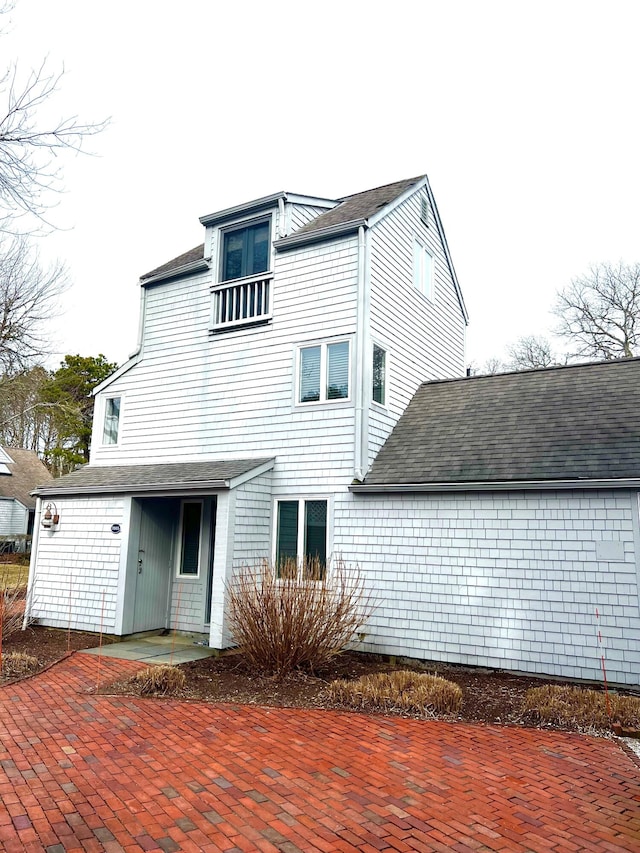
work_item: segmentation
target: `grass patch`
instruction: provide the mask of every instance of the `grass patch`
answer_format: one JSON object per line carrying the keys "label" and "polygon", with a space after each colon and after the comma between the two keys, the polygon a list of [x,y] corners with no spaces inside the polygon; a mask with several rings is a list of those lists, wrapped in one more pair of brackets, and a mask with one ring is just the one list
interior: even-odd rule
{"label": "grass patch", "polygon": [[528,690],[523,701],[523,716],[525,721],[536,724],[548,724],[556,726],[573,727],[577,726],[587,729],[608,730],[612,722],[618,721],[626,728],[640,729],[640,698],[609,693],[611,719],[607,713],[606,699],[604,692],[584,688],[560,685],[545,685]]}
{"label": "grass patch", "polygon": [[33,674],[39,670],[40,666],[38,659],[31,655],[19,652],[9,652],[2,655],[1,677],[9,679],[25,677]]}
{"label": "grass patch", "polygon": [[28,573],[29,569],[28,565],[16,563],[10,563],[0,562],[0,588],[7,588],[12,589],[26,587],[28,578]]}
{"label": "grass patch", "polygon": [[160,695],[165,696],[178,694],[184,687],[186,680],[183,672],[175,666],[163,665],[153,665],[139,671],[130,679],[130,683],[135,686],[141,695]]}
{"label": "grass patch", "polygon": [[407,711],[426,715],[458,713],[462,703],[462,690],[458,685],[445,679],[440,676],[403,670],[387,673],[372,673],[353,681],[345,680],[338,680],[331,683],[328,689],[329,695],[332,700],[346,706],[358,709],[369,709],[387,711]]}

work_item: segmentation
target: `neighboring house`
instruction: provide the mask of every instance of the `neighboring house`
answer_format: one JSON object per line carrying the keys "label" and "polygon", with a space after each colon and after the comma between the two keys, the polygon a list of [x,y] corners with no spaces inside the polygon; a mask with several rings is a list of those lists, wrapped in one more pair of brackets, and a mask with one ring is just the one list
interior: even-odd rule
{"label": "neighboring house", "polygon": [[52,480],[52,477],[35,452],[21,449],[0,447],[0,552],[11,550],[24,550],[26,538],[31,535],[33,528],[36,500],[30,493],[38,486]]}
{"label": "neighboring house", "polygon": [[[632,460],[624,475],[579,465],[599,441],[607,461],[618,456],[622,426],[633,453],[638,443],[626,418],[640,407],[632,389],[637,361],[442,382],[464,374],[465,308],[428,180],[423,176],[336,200],[280,193],[203,217],[205,243],[142,277],[141,335],[135,355],[97,389],[90,465],[36,490],[60,521],[46,529],[37,523],[30,575],[31,614],[45,624],[126,634],[168,627],[205,635],[213,648],[229,645],[224,586],[238,567],[263,559],[341,556],[360,567],[379,604],[361,644],[365,650],[590,678],[599,677],[600,653],[596,645],[595,610],[598,606],[612,680],[640,682],[638,590],[638,498],[640,471]],[[612,395],[622,374],[624,389]],[[545,467],[550,452],[558,464]]]}

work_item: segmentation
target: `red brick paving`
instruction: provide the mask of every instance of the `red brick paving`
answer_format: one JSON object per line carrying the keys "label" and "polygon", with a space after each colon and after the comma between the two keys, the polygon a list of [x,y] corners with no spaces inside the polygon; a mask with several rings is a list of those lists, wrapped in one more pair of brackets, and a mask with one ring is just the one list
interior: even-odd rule
{"label": "red brick paving", "polygon": [[[76,654],[35,678],[0,690],[0,850],[69,853],[156,851],[225,853],[379,853],[383,851],[522,853],[611,853],[640,850],[640,770],[615,742],[565,733],[408,720],[321,711],[224,706],[91,695],[98,663],[95,657]],[[100,677],[107,680],[134,671],[140,664],[103,658]]]}

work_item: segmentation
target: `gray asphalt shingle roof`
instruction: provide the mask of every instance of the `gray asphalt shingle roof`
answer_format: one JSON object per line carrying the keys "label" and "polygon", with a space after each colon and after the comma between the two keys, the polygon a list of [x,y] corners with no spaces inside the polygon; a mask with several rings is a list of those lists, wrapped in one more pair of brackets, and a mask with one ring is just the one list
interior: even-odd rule
{"label": "gray asphalt shingle roof", "polygon": [[35,506],[35,499],[29,494],[38,484],[53,480],[52,476],[34,451],[5,447],[5,451],[13,461],[7,464],[10,474],[0,475],[0,497],[7,498],[15,498],[26,507],[32,510]]}
{"label": "gray asphalt shingle roof", "polygon": [[632,359],[425,383],[420,387],[375,460],[365,480],[366,485],[500,482],[554,480],[640,479],[640,358]]}
{"label": "gray asphalt shingle roof", "polygon": [[247,473],[271,461],[267,458],[259,459],[218,461],[110,466],[86,466],[38,487],[36,493],[40,495],[114,493],[176,491],[194,489],[218,489],[228,487],[228,481]]}

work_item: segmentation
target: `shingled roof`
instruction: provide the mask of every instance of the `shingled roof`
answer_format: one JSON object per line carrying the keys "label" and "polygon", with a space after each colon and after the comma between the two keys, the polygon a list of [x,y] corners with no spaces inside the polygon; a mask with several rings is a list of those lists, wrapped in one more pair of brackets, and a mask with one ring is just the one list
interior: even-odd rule
{"label": "shingled roof", "polygon": [[107,466],[85,466],[71,473],[39,486],[35,493],[42,496],[94,494],[159,493],[180,493],[201,490],[212,490],[229,489],[231,480],[260,468],[266,470],[273,465],[273,459],[234,460]]}
{"label": "shingled roof", "polygon": [[640,480],[640,358],[425,383],[420,387],[375,460],[363,486],[351,487],[356,491],[395,486],[437,489],[438,484],[525,483],[544,481],[612,481]]}
{"label": "shingled roof", "polygon": [[35,499],[29,493],[38,485],[53,480],[52,476],[34,451],[6,447],[2,448],[12,461],[5,464],[10,473],[0,475],[0,497],[18,500],[24,506],[30,509],[35,508]]}
{"label": "shingled roof", "polygon": [[368,219],[399,197],[408,189],[423,178],[419,176],[389,184],[342,198],[337,206],[307,223],[295,232],[297,234],[310,233],[354,221]]}
{"label": "shingled roof", "polygon": [[204,259],[204,244],[201,244],[154,269],[140,276],[142,281],[157,276],[165,274],[200,260]]}

